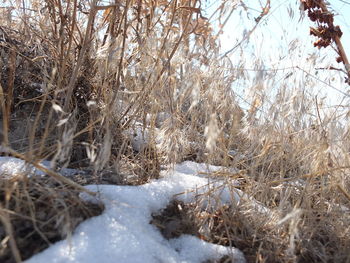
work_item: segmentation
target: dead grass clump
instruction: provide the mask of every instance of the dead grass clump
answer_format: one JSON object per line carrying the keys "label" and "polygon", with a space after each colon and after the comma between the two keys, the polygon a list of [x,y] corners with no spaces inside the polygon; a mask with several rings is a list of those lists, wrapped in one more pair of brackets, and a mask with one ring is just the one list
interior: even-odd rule
{"label": "dead grass clump", "polygon": [[[1,43],[0,47],[1,57],[0,63],[1,67],[0,72],[1,75],[0,82],[2,88],[1,99],[3,105],[2,112],[2,130],[4,134],[4,142],[10,144],[13,148],[22,152],[29,150],[29,144],[35,145],[40,141],[39,137],[43,135],[45,124],[48,120],[48,113],[51,106],[46,96],[53,96],[48,94],[44,95],[48,78],[48,66],[53,62],[44,46],[31,42],[26,41],[25,36],[15,29],[4,26],[0,27]],[[36,126],[36,135],[31,141],[29,138],[34,126]],[[47,146],[53,145],[48,137]],[[41,118],[36,121],[33,120],[42,114]]]}
{"label": "dead grass clump", "polygon": [[[152,219],[150,223],[157,227],[165,238],[169,240],[170,239],[177,238],[184,234],[196,236],[202,239],[211,242],[200,234],[200,225],[197,224],[195,217],[195,213],[190,210],[195,207],[192,205],[183,203],[182,201],[172,200],[165,209],[162,210],[157,213],[152,213]],[[204,263],[223,263],[234,262],[229,256],[225,256],[218,260],[208,260]]]}
{"label": "dead grass clump", "polygon": [[148,182],[153,179],[158,179],[160,175],[161,167],[159,154],[158,154],[156,149],[150,145],[148,145],[143,149],[139,152],[132,151],[127,155],[124,156],[123,159],[115,161],[114,165],[111,166],[111,172],[108,181],[116,183],[122,185],[137,185],[144,184]]}
{"label": "dead grass clump", "polygon": [[0,261],[5,263],[18,262],[18,259],[24,260],[45,249],[51,244],[70,236],[77,225],[86,219],[101,214],[104,208],[100,205],[84,202],[79,197],[79,192],[71,187],[58,182],[47,176],[26,176],[22,174],[13,176],[9,179],[1,178],[0,183],[1,217],[0,234],[1,245],[0,252]]}
{"label": "dead grass clump", "polygon": [[[226,246],[232,246],[242,250],[248,262],[346,262],[350,259],[348,253],[350,242],[348,235],[349,216],[344,217],[344,211],[334,208],[330,211],[326,211],[318,206],[306,209],[285,209],[282,215],[280,209],[276,208],[265,212],[260,210],[249,201],[243,201],[238,205],[221,205],[215,209],[211,208],[203,209],[202,201],[190,204],[186,204],[174,202],[170,205],[159,215],[154,215],[152,223],[159,227],[165,238],[173,238],[183,234],[191,234],[209,242]],[[344,232],[339,232],[341,228]]]}
{"label": "dead grass clump", "polygon": [[[28,3],[13,3],[3,10],[6,14],[2,19],[7,26],[1,27],[3,39],[1,48],[4,52],[1,83],[4,89],[5,105],[12,110],[3,113],[4,119],[8,119],[4,126],[4,133],[9,135],[10,146],[20,153],[28,152],[37,158],[54,159],[58,168],[67,165],[92,169],[96,175],[103,170],[122,165],[115,163],[129,160],[139,162],[141,177],[157,177],[158,163],[175,163],[188,158],[215,163],[224,163],[219,159],[227,154],[227,149],[237,146],[233,137],[239,133],[242,112],[230,87],[236,76],[232,70],[232,63],[227,59],[219,59],[219,46],[208,19],[203,16],[200,1],[168,1],[152,2],[124,1],[108,5],[99,1],[93,1],[87,6],[83,1],[71,2],[60,1],[54,2],[32,1]],[[129,154],[127,134],[129,129],[137,129],[140,124],[142,130],[148,129],[152,137],[162,136],[161,142],[149,141],[149,147],[156,148],[156,154],[141,153],[140,149],[133,149],[137,154]],[[220,155],[209,155],[209,147],[220,151]],[[220,138],[220,147],[215,147],[214,140]],[[26,96],[16,93],[22,90]],[[219,132],[205,132],[212,131],[217,128]]]}
{"label": "dead grass clump", "polygon": [[[258,182],[262,178],[255,179],[242,172],[234,175],[235,181],[234,185],[228,181],[222,186],[230,187],[233,199],[229,202],[222,203],[217,195],[212,191],[205,194],[198,195],[194,202],[185,204],[174,200],[169,206],[160,213],[153,215],[152,223],[156,225],[166,238],[175,238],[182,234],[189,234],[194,235],[208,242],[238,248],[243,252],[248,262],[348,262],[349,258],[350,238],[350,211],[348,205],[348,188],[335,183],[332,179],[336,177],[337,173],[316,177],[308,176],[304,178],[286,178],[287,180],[266,181]],[[220,180],[225,180],[224,174]],[[222,189],[217,189],[219,194]]]}
{"label": "dead grass clump", "polygon": [[187,234],[192,235],[199,236],[198,226],[195,223],[193,215],[190,211],[190,207],[182,202],[181,201],[173,200],[167,207],[158,213],[152,214],[152,219],[150,223],[158,227],[165,238],[168,239],[176,238],[183,234]]}

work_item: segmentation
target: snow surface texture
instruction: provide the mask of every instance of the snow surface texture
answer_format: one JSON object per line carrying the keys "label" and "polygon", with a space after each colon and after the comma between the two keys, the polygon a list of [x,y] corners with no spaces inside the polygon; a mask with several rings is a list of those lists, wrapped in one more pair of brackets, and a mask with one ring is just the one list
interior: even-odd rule
{"label": "snow surface texture", "polygon": [[[195,193],[208,190],[208,179],[202,175],[198,176],[199,171],[206,172],[218,170],[218,167],[186,162],[178,165],[175,169],[164,173],[164,178],[144,185],[138,186],[92,185],[86,187],[99,193],[98,200],[83,193],[82,198],[97,202],[103,202],[105,206],[104,212],[99,216],[88,219],[79,225],[70,239],[59,241],[42,252],[27,260],[26,263],[64,263],[68,262],[85,263],[140,262],[144,263],[163,262],[202,262],[219,259],[226,255],[232,258],[232,262],[245,262],[243,254],[237,249],[211,244],[193,236],[183,235],[176,239],[166,240],[155,226],[149,223],[152,218],[151,214],[165,208],[175,195],[181,200],[186,202],[193,200]],[[7,165],[5,159],[0,159],[0,170],[9,172],[13,168],[12,172],[24,163],[20,160],[9,158]],[[224,199],[228,198],[227,193],[222,190]],[[233,197],[239,199],[238,194]]]}
{"label": "snow surface texture", "polygon": [[[0,173],[2,177],[6,178],[10,178],[17,175],[22,174],[28,174],[40,176],[46,175],[43,172],[31,165],[20,159],[15,158],[11,157],[0,157]],[[79,173],[79,171],[74,169],[64,168],[62,169],[61,169],[59,173],[65,176],[68,176]],[[40,164],[46,168],[50,169],[50,162],[48,161],[42,161]]]}

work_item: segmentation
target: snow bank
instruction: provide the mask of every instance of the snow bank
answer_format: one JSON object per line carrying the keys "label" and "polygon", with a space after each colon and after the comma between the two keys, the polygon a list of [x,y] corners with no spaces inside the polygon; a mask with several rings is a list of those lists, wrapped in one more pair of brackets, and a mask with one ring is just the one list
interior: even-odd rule
{"label": "snow bank", "polygon": [[[82,263],[143,262],[201,262],[218,259],[225,255],[231,256],[234,262],[245,262],[243,254],[238,250],[208,243],[193,236],[183,235],[176,239],[166,240],[155,226],[150,224],[152,213],[166,207],[176,194],[185,193],[179,197],[184,200],[191,200],[194,195],[194,189],[204,189],[208,184],[208,178],[192,175],[202,171],[208,171],[206,165],[199,165],[191,162],[187,162],[177,167],[176,171],[170,171],[164,174],[164,178],[141,186],[91,185],[86,188],[99,192],[99,199],[93,201],[103,201],[106,210],[99,216],[87,220],[80,224],[70,239],[58,242],[25,262],[30,263],[44,263],[51,262],[55,263],[76,262]],[[91,196],[83,195],[82,198],[92,200]]]}

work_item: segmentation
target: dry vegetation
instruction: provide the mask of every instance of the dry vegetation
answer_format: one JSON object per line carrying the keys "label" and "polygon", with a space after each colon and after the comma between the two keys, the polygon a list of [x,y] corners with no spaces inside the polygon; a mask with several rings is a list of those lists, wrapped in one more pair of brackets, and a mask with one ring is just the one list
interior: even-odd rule
{"label": "dry vegetation", "polygon": [[[0,217],[2,224],[0,235],[0,262],[19,262],[58,239],[63,237],[83,219],[74,217],[73,207],[86,212],[85,217],[98,214],[101,210],[80,202],[77,194],[81,189],[78,184],[93,183],[140,184],[159,177],[159,171],[164,165],[189,160],[239,168],[239,173],[223,175],[229,185],[232,179],[238,180],[240,189],[267,209],[268,213],[263,213],[247,201],[203,209],[203,195],[179,212],[174,204],[162,216],[156,215],[161,226],[168,215],[177,215],[186,225],[186,233],[195,234],[208,241],[239,248],[244,252],[249,262],[350,262],[350,228],[349,127],[344,124],[346,109],[326,109],[320,100],[308,95],[292,77],[280,82],[271,80],[268,84],[278,89],[270,96],[263,78],[274,77],[258,70],[253,87],[247,87],[251,93],[248,110],[241,110],[232,83],[246,79],[243,63],[237,69],[227,56],[220,56],[217,33],[203,14],[201,0],[141,1],[109,1],[51,0],[33,1],[6,1],[1,8],[0,39],[0,63],[2,135],[3,155],[11,154],[34,164],[43,159],[51,160],[53,172],[42,178],[20,175],[10,178],[3,176],[0,181]],[[58,173],[64,166],[88,171],[86,178],[61,178]],[[242,4],[224,1],[217,11],[223,19]],[[303,84],[310,86],[319,84],[308,73]],[[265,5],[256,24],[269,12],[269,5]],[[33,240],[41,240],[39,247],[29,247]],[[28,227],[23,231],[18,222]],[[52,238],[52,230],[60,234]],[[139,144],[145,137],[148,143]]]}

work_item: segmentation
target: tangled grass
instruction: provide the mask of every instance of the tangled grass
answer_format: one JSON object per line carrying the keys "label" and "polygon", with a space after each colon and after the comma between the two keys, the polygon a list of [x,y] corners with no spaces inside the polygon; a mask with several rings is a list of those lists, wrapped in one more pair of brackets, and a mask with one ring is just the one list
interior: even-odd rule
{"label": "tangled grass", "polygon": [[[234,62],[220,54],[218,34],[204,15],[201,1],[114,1],[107,3],[100,1],[34,1],[13,2],[9,1],[1,7],[0,43],[2,131],[2,146],[11,148],[32,163],[49,158],[56,173],[68,166],[89,171],[92,175],[89,182],[105,182],[123,184],[139,184],[158,177],[162,166],[188,160],[238,168],[239,172],[233,177],[241,183],[237,187],[268,210],[269,214],[262,214],[247,202],[204,209],[200,197],[187,212],[195,229],[207,224],[207,232],[199,234],[208,241],[240,248],[246,255],[249,262],[349,262],[350,241],[349,180],[349,128],[346,121],[348,106],[328,108],[321,99],[312,95],[312,88],[323,84],[310,73],[293,68],[281,82],[276,71],[267,72],[258,57],[254,62],[254,73],[246,73],[244,61]],[[62,210],[67,213],[65,219],[72,228],[79,222],[70,214],[72,206],[84,210],[85,205],[77,197],[76,189],[69,184],[51,185],[50,179],[40,179],[25,176],[1,183],[1,218],[4,231],[1,236],[1,260],[18,261],[29,256],[21,251],[22,238],[31,238],[35,234],[48,243],[52,242],[41,228],[42,221],[55,221]],[[248,94],[247,107],[241,107],[238,101],[242,94],[235,91],[236,83],[242,83],[249,78],[253,79],[252,85],[246,87]],[[241,6],[246,5],[223,1],[217,12],[223,20]],[[27,222],[31,218],[34,229],[22,236],[16,222],[18,217]],[[260,22],[270,12],[267,4],[256,23]],[[45,209],[39,205],[46,196],[50,203]],[[96,207],[91,207],[86,214],[95,214]],[[60,200],[64,208],[56,205],[55,200]],[[44,213],[43,219],[37,218],[37,213]]]}

